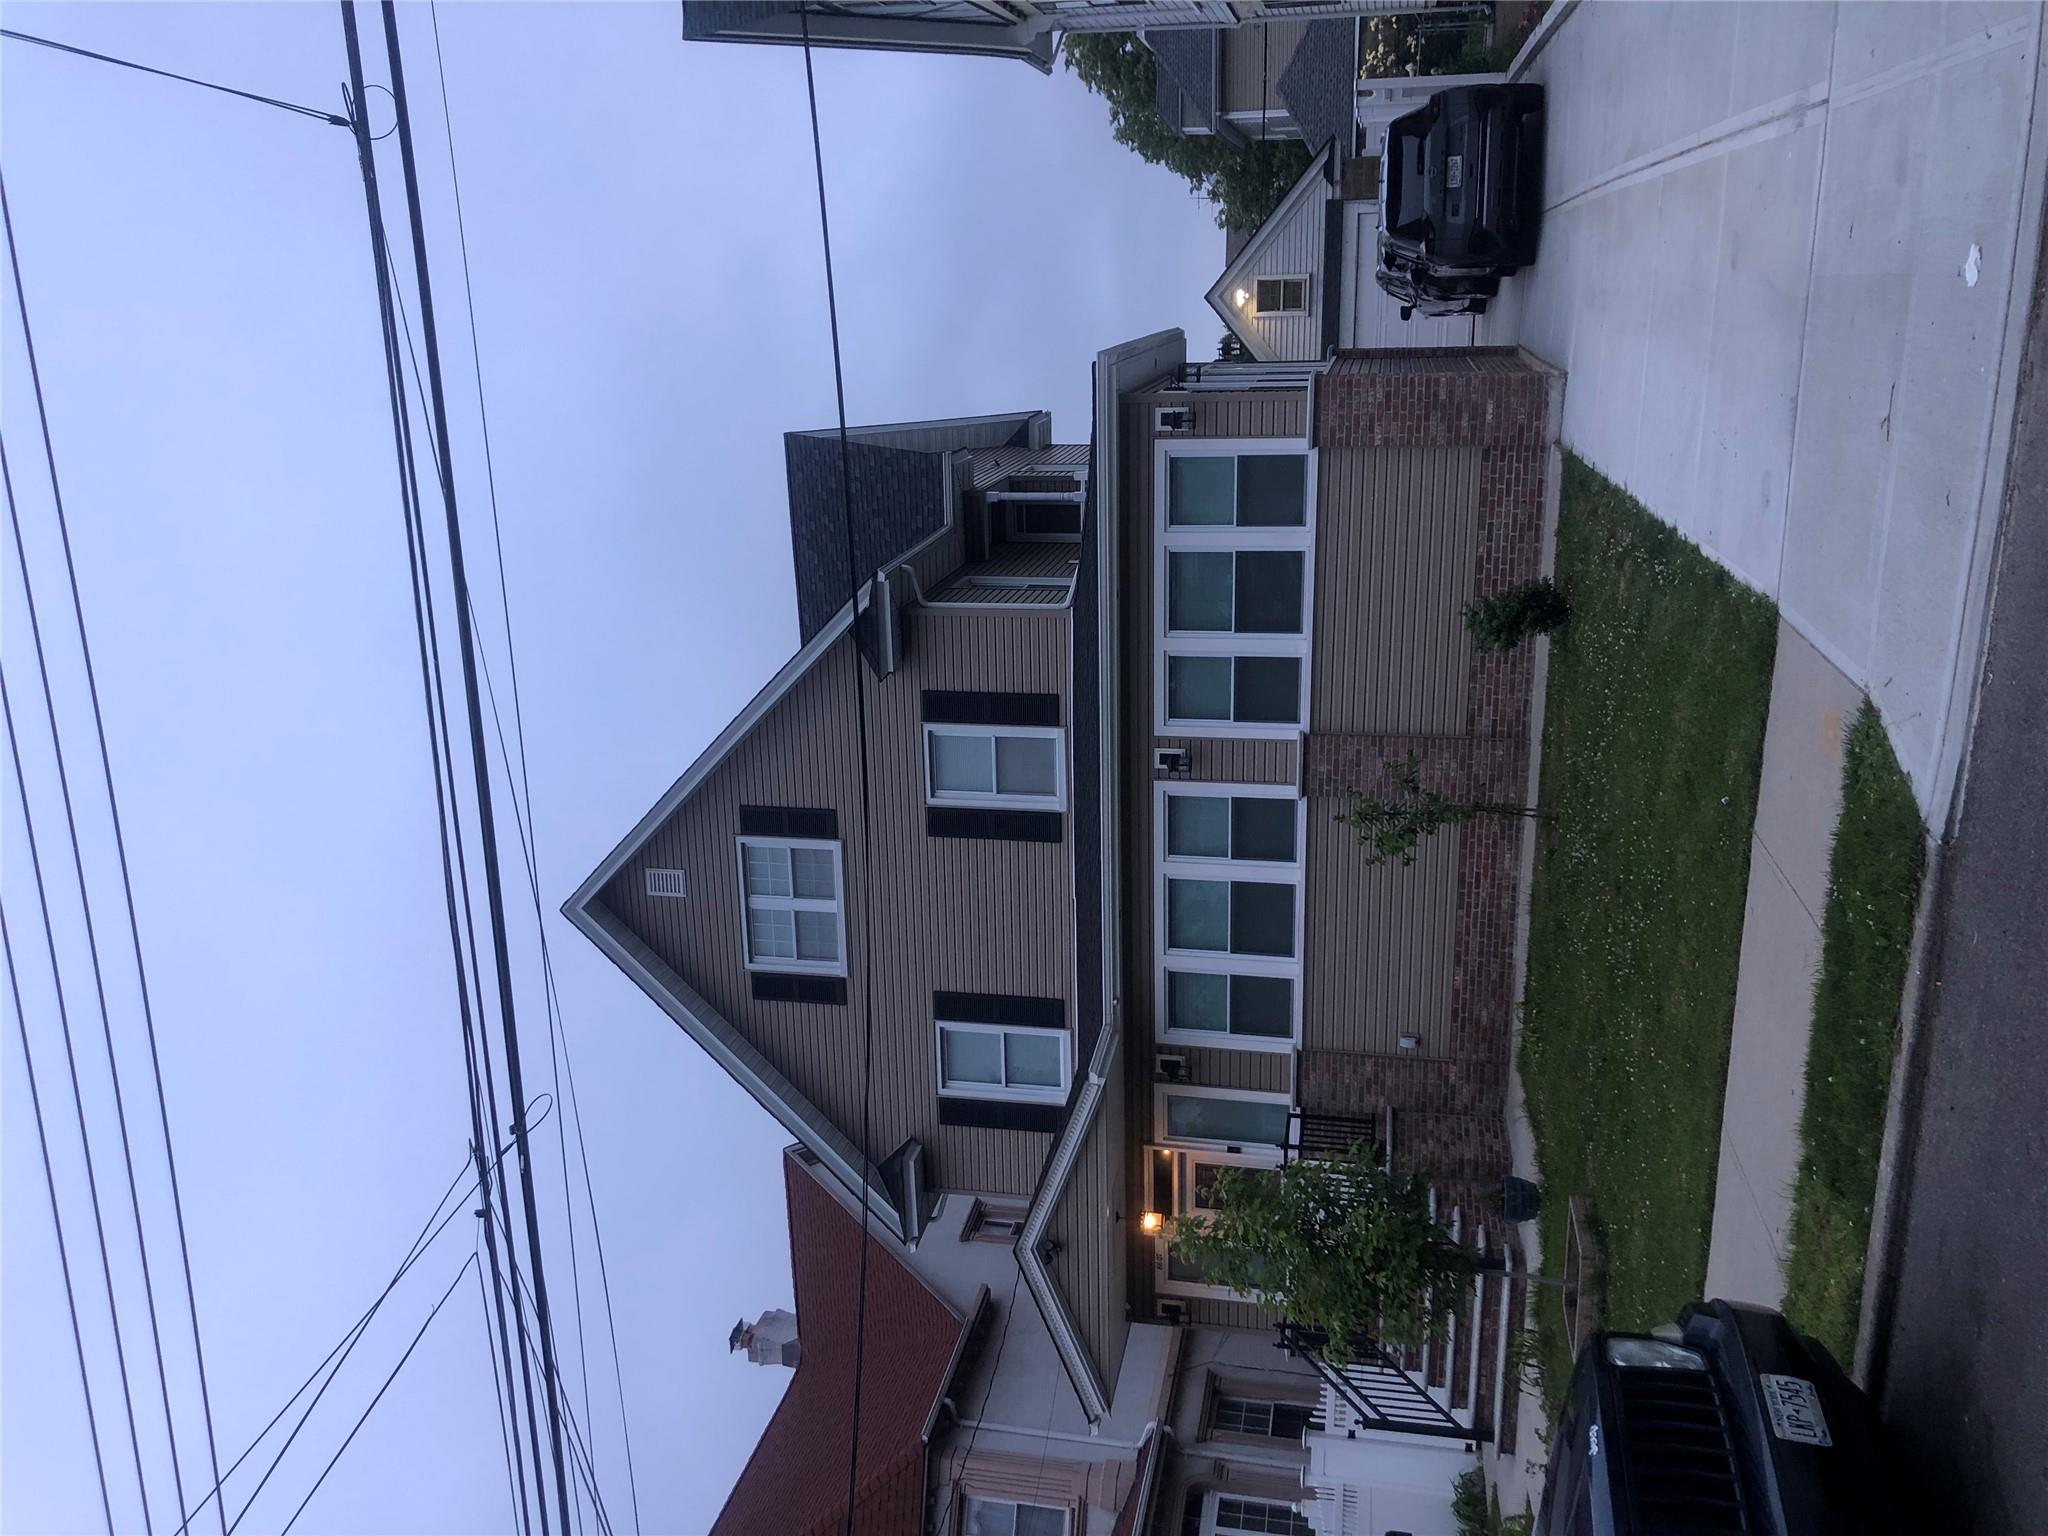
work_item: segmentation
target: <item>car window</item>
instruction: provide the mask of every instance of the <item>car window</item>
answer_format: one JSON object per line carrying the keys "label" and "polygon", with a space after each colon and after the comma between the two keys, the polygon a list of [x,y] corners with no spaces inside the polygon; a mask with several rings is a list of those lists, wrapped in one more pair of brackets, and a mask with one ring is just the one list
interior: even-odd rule
{"label": "car window", "polygon": [[1391,133],[1385,150],[1390,164],[1388,192],[1390,206],[1387,212],[1388,227],[1397,233],[1414,237],[1425,235],[1429,232],[1424,186],[1425,134],[1419,131],[1411,133]]}

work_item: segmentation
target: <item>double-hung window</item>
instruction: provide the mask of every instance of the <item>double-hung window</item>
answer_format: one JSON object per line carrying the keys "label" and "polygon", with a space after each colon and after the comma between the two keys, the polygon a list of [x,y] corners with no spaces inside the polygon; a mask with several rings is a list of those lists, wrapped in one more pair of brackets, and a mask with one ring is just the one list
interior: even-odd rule
{"label": "double-hung window", "polygon": [[1213,1432],[1249,1437],[1269,1438],[1298,1443],[1309,1425],[1311,1410],[1307,1405],[1263,1399],[1244,1398],[1218,1393],[1213,1402],[1211,1426]]}
{"label": "double-hung window", "polygon": [[1047,810],[1065,809],[1063,732],[1057,727],[927,724],[923,730],[928,804]]}
{"label": "double-hung window", "polygon": [[1292,735],[1305,724],[1311,589],[1313,458],[1307,450],[1283,440],[1162,443],[1158,450],[1158,630],[1161,653],[1155,704],[1160,730],[1203,735]]}
{"label": "double-hung window", "polygon": [[1257,314],[1301,313],[1307,310],[1307,280],[1302,277],[1264,277],[1255,280],[1255,305]]}
{"label": "double-hung window", "polygon": [[843,876],[840,845],[835,841],[741,836],[737,843],[743,904],[745,961],[750,970],[845,975]]}
{"label": "double-hung window", "polygon": [[1071,1037],[1066,1029],[942,1020],[937,1022],[939,1091],[940,1096],[1010,1102],[1059,1105],[1065,1103],[1071,1078]]}
{"label": "double-hung window", "polygon": [[1315,1536],[1314,1528],[1296,1506],[1276,1501],[1211,1492],[1206,1496],[1202,1536]]}
{"label": "double-hung window", "polygon": [[1291,1049],[1297,1036],[1303,824],[1303,804],[1291,787],[1206,785],[1182,787],[1159,786],[1155,835],[1160,849],[1156,1027],[1161,1039],[1175,1043],[1280,1051]]}

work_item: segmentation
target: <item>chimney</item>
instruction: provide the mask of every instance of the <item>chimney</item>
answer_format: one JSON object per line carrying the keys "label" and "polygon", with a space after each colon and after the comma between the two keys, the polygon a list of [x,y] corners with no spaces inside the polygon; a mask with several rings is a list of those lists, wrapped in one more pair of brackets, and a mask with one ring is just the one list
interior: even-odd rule
{"label": "chimney", "polygon": [[777,1364],[794,1368],[798,1364],[800,1352],[795,1315],[784,1309],[771,1309],[763,1312],[756,1322],[749,1324],[743,1319],[736,1323],[729,1337],[729,1352],[745,1351],[750,1361],[758,1365]]}

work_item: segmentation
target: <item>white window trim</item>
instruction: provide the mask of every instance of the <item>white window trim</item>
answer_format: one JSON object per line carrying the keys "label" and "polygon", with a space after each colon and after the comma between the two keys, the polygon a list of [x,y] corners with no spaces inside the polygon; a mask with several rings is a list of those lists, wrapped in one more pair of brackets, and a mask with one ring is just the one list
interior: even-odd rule
{"label": "white window trim", "polygon": [[[1306,316],[1312,314],[1312,305],[1310,301],[1311,285],[1308,275],[1304,273],[1282,273],[1278,274],[1258,274],[1252,277],[1252,313],[1257,317]],[[1289,308],[1263,309],[1258,303],[1258,285],[1262,282],[1298,282],[1302,284],[1303,304],[1299,309]]]}
{"label": "white window trim", "polygon": [[1217,1098],[1277,1104],[1292,1108],[1293,1100],[1290,1094],[1246,1089],[1220,1088],[1189,1084],[1157,1083],[1155,1087],[1154,1109],[1157,1144],[1173,1148],[1185,1148],[1206,1151],[1243,1152],[1247,1146],[1263,1150],[1270,1147],[1277,1157],[1281,1149],[1278,1144],[1257,1142],[1245,1144],[1174,1136],[1170,1134],[1167,1101],[1170,1096]]}
{"label": "white window trim", "polygon": [[[1291,785],[1176,782],[1158,784],[1155,789],[1154,834],[1157,868],[1155,879],[1154,1003],[1156,1039],[1175,1045],[1269,1053],[1289,1053],[1298,1047],[1302,1036],[1302,954],[1305,937],[1305,802]],[[1168,880],[1173,877],[1290,883],[1296,887],[1293,957],[1285,959],[1210,951],[1172,950],[1167,943]],[[1167,832],[1168,798],[1174,795],[1287,799],[1296,802],[1295,840],[1296,858],[1293,862],[1196,858],[1169,854]],[[1169,1025],[1168,973],[1174,971],[1283,977],[1291,981],[1291,1030],[1287,1037],[1257,1037],[1172,1029]]]}
{"label": "white window trim", "polygon": [[1219,1505],[1222,1498],[1232,1498],[1244,1503],[1286,1508],[1302,1516],[1300,1504],[1259,1495],[1249,1495],[1232,1490],[1211,1490],[1205,1496],[1202,1508],[1201,1536],[1239,1536],[1243,1527],[1219,1525]]}
{"label": "white window trim", "polygon": [[[986,1023],[940,1019],[935,1022],[935,1072],[938,1096],[999,1102],[1064,1105],[1072,1085],[1072,1035],[1066,1028]],[[1003,1035],[1011,1033],[1056,1037],[1059,1043],[1061,1080],[1058,1089],[981,1084],[949,1086],[944,1076],[943,1038],[947,1030]]]}
{"label": "white window trim", "polygon": [[[964,806],[1019,809],[1066,810],[1067,776],[1064,728],[1008,725],[967,725],[926,723],[921,741],[926,804],[933,806]],[[987,794],[938,791],[931,778],[931,738],[940,735],[995,738],[1002,737],[1048,739],[1054,742],[1055,792],[1051,796],[995,793]]]}
{"label": "white window trim", "polygon": [[[741,910],[740,939],[743,963],[748,971],[787,974],[847,975],[846,957],[845,888],[842,845],[837,840],[803,839],[742,835],[735,840]],[[791,849],[823,849],[831,852],[836,897],[830,902],[807,898],[755,897],[748,892],[745,853],[749,846]],[[791,958],[756,959],[752,954],[750,936],[752,909],[757,905],[767,910],[830,911],[835,915],[838,959],[829,963]]]}
{"label": "white window trim", "polygon": [[[1296,739],[1307,730],[1312,684],[1318,450],[1305,438],[1161,439],[1154,446],[1154,708],[1157,734],[1210,738]],[[1304,554],[1301,635],[1193,634],[1169,630],[1168,552],[1213,551],[1299,550]],[[1232,457],[1242,454],[1300,454],[1304,459],[1304,522],[1300,527],[1170,526],[1168,520],[1171,458]],[[1301,669],[1297,719],[1291,722],[1241,722],[1233,720],[1180,720],[1170,715],[1168,703],[1168,658],[1177,655],[1299,657]]]}

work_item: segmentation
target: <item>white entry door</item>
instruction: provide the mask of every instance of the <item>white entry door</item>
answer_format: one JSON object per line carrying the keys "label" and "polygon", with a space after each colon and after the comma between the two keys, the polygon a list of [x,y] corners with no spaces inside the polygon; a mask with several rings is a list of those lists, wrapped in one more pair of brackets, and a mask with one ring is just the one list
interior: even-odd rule
{"label": "white entry door", "polygon": [[1346,205],[1343,238],[1343,289],[1340,316],[1340,346],[1351,348],[1472,346],[1475,339],[1475,317],[1469,315],[1429,318],[1418,316],[1405,322],[1400,318],[1398,301],[1380,289],[1374,277],[1377,261],[1378,203],[1354,202]]}

